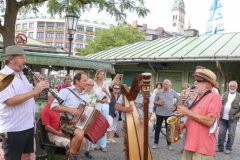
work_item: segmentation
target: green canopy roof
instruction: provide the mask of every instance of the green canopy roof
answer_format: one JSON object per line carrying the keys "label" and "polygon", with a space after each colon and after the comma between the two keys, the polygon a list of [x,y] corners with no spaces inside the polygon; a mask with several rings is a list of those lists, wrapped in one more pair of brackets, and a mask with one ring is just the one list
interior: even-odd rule
{"label": "green canopy roof", "polygon": [[215,60],[224,61],[240,61],[240,33],[221,33],[221,34],[193,36],[188,36],[165,38],[160,38],[155,40],[149,41],[144,41],[104,51],[94,54],[87,56],[88,58],[101,60],[105,60],[110,61],[115,63],[128,62],[163,62],[194,61],[217,61]]}
{"label": "green canopy roof", "polygon": [[[27,45],[23,46],[23,47],[26,52],[27,62],[28,64],[41,65],[46,65],[68,67],[83,69],[103,69],[110,72],[114,72],[114,69],[112,63],[107,61],[90,59],[85,57],[79,56],[68,56],[68,54],[64,51],[55,47],[49,45],[45,43],[29,38],[28,37],[28,41]],[[1,62],[3,59],[2,54],[3,56],[3,50],[2,43],[1,45],[2,39],[0,35],[0,58]]]}

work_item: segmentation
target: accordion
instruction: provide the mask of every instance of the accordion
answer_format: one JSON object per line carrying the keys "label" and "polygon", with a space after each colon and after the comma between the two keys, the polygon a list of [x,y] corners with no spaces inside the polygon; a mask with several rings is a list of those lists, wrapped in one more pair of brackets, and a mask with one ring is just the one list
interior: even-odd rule
{"label": "accordion", "polygon": [[109,126],[109,124],[107,120],[99,111],[92,107],[88,106],[84,106],[80,105],[79,108],[80,112],[81,112],[80,116],[76,117],[73,117],[72,122],[76,127],[81,129],[85,131],[85,137],[93,143],[95,144],[106,132],[106,131]]}

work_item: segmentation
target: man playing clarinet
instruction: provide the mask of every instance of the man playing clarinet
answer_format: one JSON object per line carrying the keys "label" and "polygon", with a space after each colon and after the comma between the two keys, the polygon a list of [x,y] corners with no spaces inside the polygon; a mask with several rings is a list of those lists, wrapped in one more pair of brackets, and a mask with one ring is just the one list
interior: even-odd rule
{"label": "man playing clarinet", "polygon": [[46,81],[40,81],[36,84],[34,89],[32,84],[28,80],[22,71],[25,67],[26,61],[25,53],[21,46],[13,45],[6,47],[5,58],[5,65],[1,72],[8,75],[10,74],[14,74],[14,79],[6,89],[0,92],[0,133],[3,137],[3,144],[4,156],[5,160],[20,160],[22,155],[22,154],[29,155],[34,152],[34,116],[37,109],[37,105],[35,104],[34,97],[38,95],[42,90],[50,87]]}

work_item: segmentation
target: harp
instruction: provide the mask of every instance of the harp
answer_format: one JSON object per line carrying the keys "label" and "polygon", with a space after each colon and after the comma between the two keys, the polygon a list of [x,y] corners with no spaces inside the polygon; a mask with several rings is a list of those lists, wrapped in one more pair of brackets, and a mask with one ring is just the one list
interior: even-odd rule
{"label": "harp", "polygon": [[[127,140],[128,138],[127,147],[127,153],[125,153],[128,160],[152,160],[152,157],[150,148],[148,144],[148,113],[149,95],[150,95],[149,91],[151,78],[151,74],[149,73],[143,73],[142,75],[138,75],[134,77],[130,91],[127,85],[122,85],[121,88],[123,95],[124,102],[124,106],[127,106],[132,105],[133,107],[133,113],[126,113],[127,133]],[[139,116],[135,105],[134,102],[140,89],[142,89],[143,93],[144,115],[144,125],[143,127],[140,123]]]}

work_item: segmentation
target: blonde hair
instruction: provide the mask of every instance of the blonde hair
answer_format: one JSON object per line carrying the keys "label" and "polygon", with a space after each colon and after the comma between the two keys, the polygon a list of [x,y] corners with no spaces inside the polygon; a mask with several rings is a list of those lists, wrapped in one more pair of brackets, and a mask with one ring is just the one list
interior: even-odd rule
{"label": "blonde hair", "polygon": [[98,69],[95,74],[94,79],[95,82],[98,78],[98,76],[100,72],[104,72],[104,73],[106,72],[102,69]]}
{"label": "blonde hair", "polygon": [[69,73],[68,75],[65,75],[63,80],[64,82],[68,79],[70,79],[72,82],[72,77]]}
{"label": "blonde hair", "polygon": [[94,84],[94,80],[92,79],[88,79],[87,82],[87,84],[91,84],[89,83]]}

